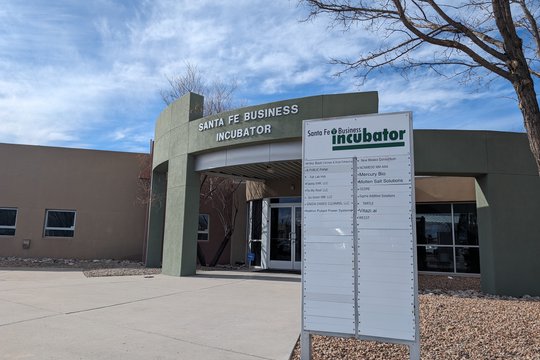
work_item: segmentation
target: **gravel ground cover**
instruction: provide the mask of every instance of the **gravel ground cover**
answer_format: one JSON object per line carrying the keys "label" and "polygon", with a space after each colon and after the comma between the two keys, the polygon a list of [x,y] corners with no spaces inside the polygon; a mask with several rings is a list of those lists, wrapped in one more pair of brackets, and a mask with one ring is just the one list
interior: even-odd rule
{"label": "gravel ground cover", "polygon": [[[142,262],[126,260],[101,259],[89,260],[68,259],[46,258],[30,258],[8,257],[0,257],[0,269],[5,268],[32,268],[36,269],[41,268],[53,268],[82,270],[85,276],[89,277],[112,276],[147,275],[152,275],[161,273],[161,268],[146,268]],[[206,271],[222,271],[226,270],[243,271],[254,271],[255,269],[242,265],[237,266],[229,265],[218,265],[215,267],[199,267],[197,268]]]}
{"label": "gravel ground cover", "polygon": [[83,271],[84,275],[88,277],[107,276],[144,275],[151,275],[161,273],[161,268],[146,268],[142,262],[131,261],[127,260],[98,259],[92,260],[61,259],[45,258],[29,258],[7,257],[0,257],[0,268],[51,268],[71,269]]}
{"label": "gravel ground cover", "polygon": [[[503,360],[509,359],[530,360],[540,359],[540,297],[526,297],[521,298],[501,297],[481,293],[479,278],[465,277],[425,276],[419,275],[420,296],[419,294],[420,311],[421,353],[422,360],[462,359]],[[313,336],[313,360],[332,359],[399,360],[408,358],[408,350],[406,346],[332,337]],[[297,344],[290,359],[295,360],[300,359],[299,345]]]}

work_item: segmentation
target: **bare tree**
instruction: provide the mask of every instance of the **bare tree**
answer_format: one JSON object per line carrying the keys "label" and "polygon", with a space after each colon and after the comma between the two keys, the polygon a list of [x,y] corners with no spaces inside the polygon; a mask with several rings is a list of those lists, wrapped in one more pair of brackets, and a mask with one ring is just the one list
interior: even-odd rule
{"label": "bare tree", "polygon": [[161,96],[166,105],[169,105],[177,99],[189,92],[197,93],[203,96],[206,91],[206,83],[201,73],[196,66],[186,62],[184,74],[173,76],[167,76],[167,80],[169,84],[169,87],[160,91]]}
{"label": "bare tree", "polygon": [[232,109],[233,107],[234,94],[237,88],[237,81],[233,80],[227,83],[217,80],[211,82],[207,82],[198,67],[190,63],[186,63],[185,73],[179,75],[167,77],[169,88],[161,90],[161,96],[164,102],[168,105],[180,97],[189,92],[197,93],[204,96],[205,101],[203,111],[204,116],[215,114]]}
{"label": "bare tree", "polygon": [[152,159],[151,155],[145,154],[139,154],[137,156],[139,164],[139,173],[137,181],[137,188],[136,203],[143,205],[148,205],[151,201],[151,181],[152,163]]}
{"label": "bare tree", "polygon": [[[378,45],[376,49],[364,54],[359,54],[353,59],[339,59],[332,62],[346,66],[344,71],[353,70],[364,80],[372,71],[388,67],[405,72],[419,68],[428,68],[443,76],[458,77],[464,80],[476,79],[482,82],[488,82],[498,77],[505,79],[512,84],[516,94],[528,136],[530,147],[540,173],[540,111],[533,78],[540,78],[540,35],[538,24],[540,13],[540,2],[536,0],[348,0],[300,0],[311,9],[310,18],[325,13],[331,15],[336,23],[343,25],[348,32],[359,26],[377,35]],[[429,46],[431,53],[424,51]]]}

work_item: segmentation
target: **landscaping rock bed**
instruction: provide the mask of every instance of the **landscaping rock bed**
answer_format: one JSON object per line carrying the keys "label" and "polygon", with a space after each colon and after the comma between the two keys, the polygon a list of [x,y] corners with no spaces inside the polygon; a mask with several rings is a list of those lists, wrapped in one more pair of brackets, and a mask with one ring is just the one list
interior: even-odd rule
{"label": "landscaping rock bed", "polygon": [[[420,310],[421,356],[423,360],[467,359],[482,360],[505,360],[509,359],[524,360],[540,360],[540,297],[525,296],[520,298],[494,296],[481,293],[479,278],[467,277],[419,276],[420,294],[419,298]],[[332,337],[313,336],[313,360],[340,359],[387,360],[408,359],[408,350],[406,346]],[[299,345],[297,344],[290,359],[296,360],[300,359]]]}
{"label": "landscaping rock bed", "polygon": [[88,277],[105,276],[142,275],[150,275],[162,273],[160,268],[146,268],[142,262],[126,260],[99,259],[91,260],[64,259],[42,258],[29,258],[7,257],[0,257],[0,268],[49,268],[74,269],[83,271],[84,275]]}

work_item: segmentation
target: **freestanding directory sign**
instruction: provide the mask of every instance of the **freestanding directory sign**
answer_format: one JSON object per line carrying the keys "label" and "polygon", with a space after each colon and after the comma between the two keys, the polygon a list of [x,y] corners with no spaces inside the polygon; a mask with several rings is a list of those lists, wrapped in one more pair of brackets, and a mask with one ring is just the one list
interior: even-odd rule
{"label": "freestanding directory sign", "polygon": [[312,333],[400,343],[409,345],[411,359],[419,359],[419,344],[414,197],[414,181],[412,121],[410,112],[304,121],[303,140],[303,200],[302,329],[302,359],[310,359]]}

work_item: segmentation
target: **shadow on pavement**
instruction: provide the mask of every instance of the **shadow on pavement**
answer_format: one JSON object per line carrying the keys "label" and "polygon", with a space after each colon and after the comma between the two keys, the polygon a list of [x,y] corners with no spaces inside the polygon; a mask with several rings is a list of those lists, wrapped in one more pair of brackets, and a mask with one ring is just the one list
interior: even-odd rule
{"label": "shadow on pavement", "polygon": [[278,281],[285,282],[296,282],[300,283],[301,279],[298,274],[294,273],[274,273],[277,275],[273,275],[269,273],[255,272],[245,272],[241,273],[237,272],[223,273],[225,272],[215,273],[210,271],[208,272],[199,272],[193,277],[216,279],[246,280]]}

